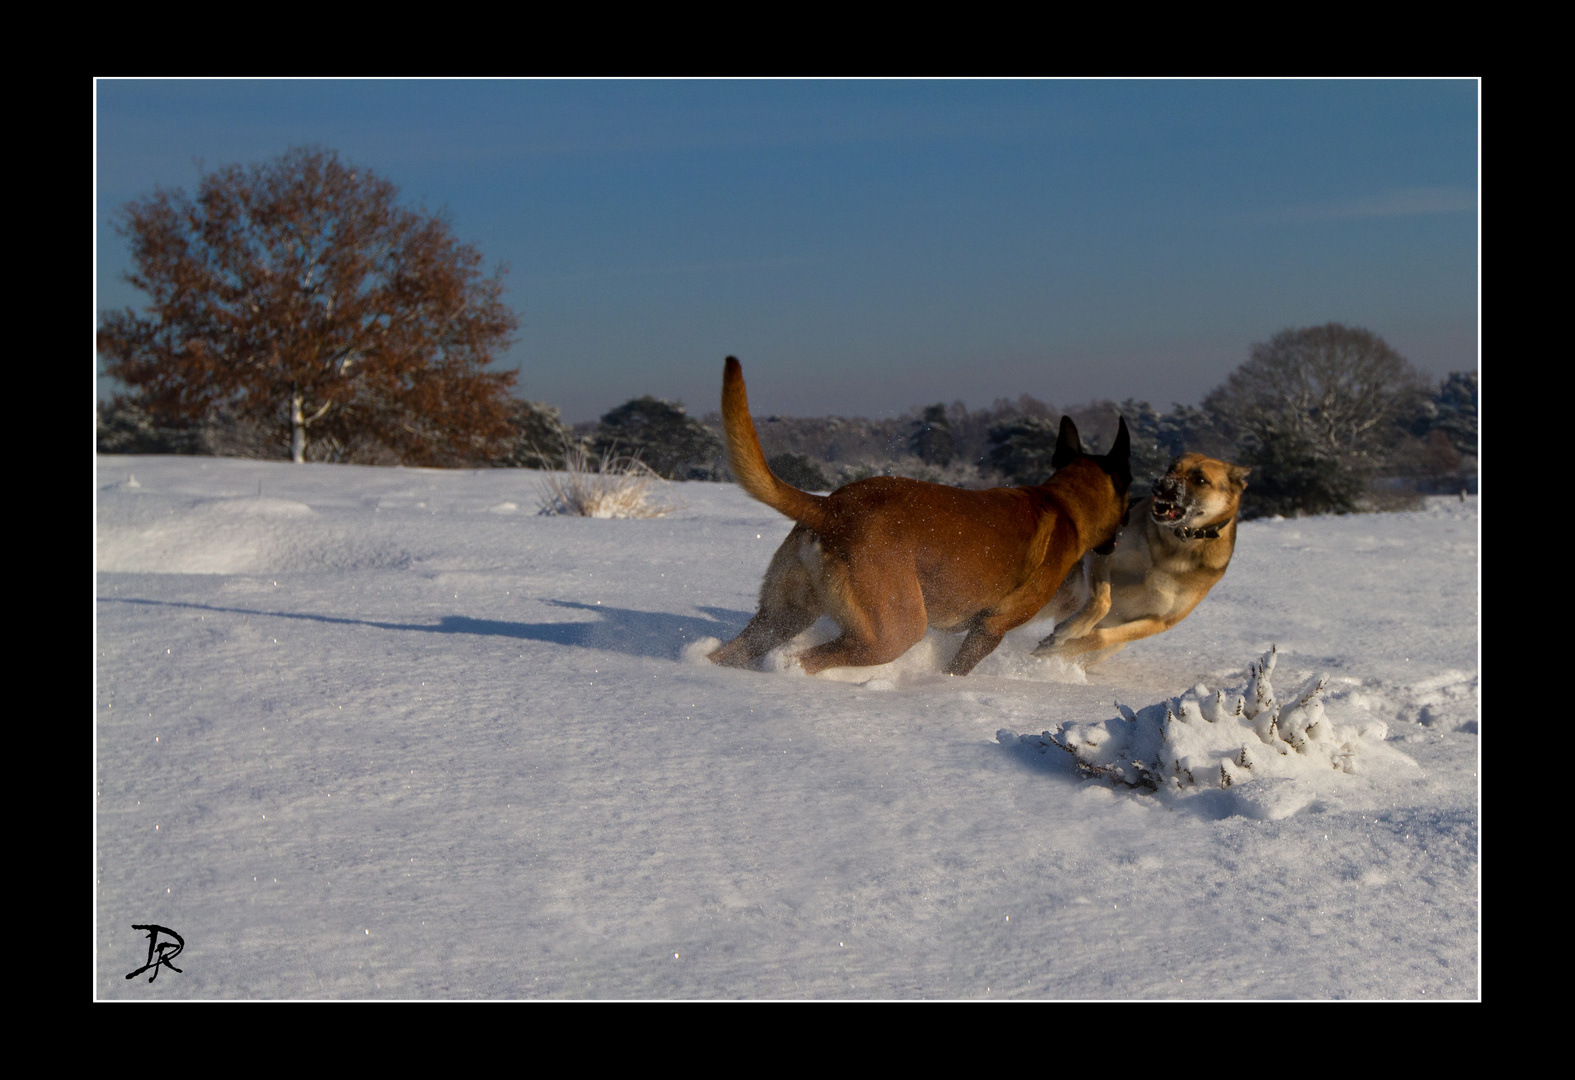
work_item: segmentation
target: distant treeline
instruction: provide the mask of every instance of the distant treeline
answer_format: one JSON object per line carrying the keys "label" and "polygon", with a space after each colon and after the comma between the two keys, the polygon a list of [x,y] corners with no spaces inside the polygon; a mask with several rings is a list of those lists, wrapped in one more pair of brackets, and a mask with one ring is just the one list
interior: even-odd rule
{"label": "distant treeline", "polygon": [[[1330,392],[1310,404],[1294,398],[1307,372],[1276,373],[1274,363],[1363,349],[1382,355],[1389,348],[1368,332],[1334,325],[1284,333],[1254,349],[1254,358],[1197,406],[1174,405],[1165,413],[1138,399],[1055,405],[1024,395],[975,410],[960,402],[914,407],[897,418],[756,416],[755,423],[768,461],[780,477],[803,489],[825,491],[871,475],[898,475],[966,487],[1036,484],[1047,478],[1061,415],[1071,416],[1090,451],[1108,449],[1123,416],[1132,434],[1135,493],[1141,495],[1176,455],[1191,451],[1251,466],[1245,516],[1398,508],[1415,504],[1420,494],[1476,491],[1478,375],[1457,372],[1428,387],[1404,365],[1386,380],[1369,375],[1349,402]],[[636,457],[670,480],[729,481],[719,413],[692,418],[679,403],[647,396],[627,401],[594,422],[566,426],[551,404],[514,399],[509,406],[513,436],[483,466],[561,469],[569,448],[586,449],[593,461]],[[98,445],[103,453],[183,453],[272,458],[285,456],[276,432],[218,412],[183,428],[160,426],[131,401],[100,405]],[[373,444],[346,447],[327,439],[314,446],[311,459],[394,465],[399,457]]]}
{"label": "distant treeline", "polygon": [[[1475,372],[1453,374],[1404,398],[1389,418],[1364,430],[1362,439],[1331,447],[1271,415],[1266,419],[1226,393],[1210,394],[1200,406],[1175,405],[1163,413],[1136,399],[1055,406],[1025,395],[972,411],[961,402],[912,408],[897,419],[759,416],[753,419],[769,464],[780,477],[806,490],[825,491],[871,475],[898,475],[966,487],[1036,484],[1048,477],[1061,415],[1072,417],[1087,448],[1100,453],[1112,444],[1120,416],[1126,419],[1132,436],[1135,495],[1142,495],[1175,457],[1191,451],[1253,467],[1243,513],[1248,517],[1414,507],[1421,495],[1476,491],[1478,377]],[[607,457],[639,456],[668,478],[729,481],[719,413],[692,418],[676,403],[647,397],[626,403],[597,421],[564,429],[552,407],[538,403],[519,403],[520,429],[530,431],[513,463],[561,468],[562,452],[540,453],[538,447],[578,444]],[[1332,425],[1333,403],[1318,411]],[[1366,419],[1346,417],[1347,430]]]}

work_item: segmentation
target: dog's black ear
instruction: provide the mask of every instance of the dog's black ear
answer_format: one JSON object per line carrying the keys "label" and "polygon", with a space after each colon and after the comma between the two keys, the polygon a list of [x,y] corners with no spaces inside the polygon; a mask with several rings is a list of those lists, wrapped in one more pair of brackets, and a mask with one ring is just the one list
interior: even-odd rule
{"label": "dog's black ear", "polygon": [[1084,455],[1076,426],[1069,416],[1062,416],[1056,447],[1051,460],[1051,469],[1059,469]]}
{"label": "dog's black ear", "polygon": [[1105,471],[1115,479],[1119,490],[1124,494],[1131,487],[1132,477],[1130,460],[1131,444],[1130,435],[1124,417],[1118,417],[1118,432],[1111,449],[1103,458]]}
{"label": "dog's black ear", "polygon": [[1107,456],[1113,460],[1122,459],[1130,462],[1131,442],[1128,428],[1123,417],[1118,417],[1118,432],[1112,447]]}

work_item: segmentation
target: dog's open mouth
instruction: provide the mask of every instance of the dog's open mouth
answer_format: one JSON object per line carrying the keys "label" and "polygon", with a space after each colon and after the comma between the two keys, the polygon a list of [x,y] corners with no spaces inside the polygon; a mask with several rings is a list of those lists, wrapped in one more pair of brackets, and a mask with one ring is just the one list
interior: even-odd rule
{"label": "dog's open mouth", "polygon": [[1178,521],[1184,516],[1185,510],[1178,502],[1155,495],[1152,501],[1151,514],[1156,522],[1168,524]]}

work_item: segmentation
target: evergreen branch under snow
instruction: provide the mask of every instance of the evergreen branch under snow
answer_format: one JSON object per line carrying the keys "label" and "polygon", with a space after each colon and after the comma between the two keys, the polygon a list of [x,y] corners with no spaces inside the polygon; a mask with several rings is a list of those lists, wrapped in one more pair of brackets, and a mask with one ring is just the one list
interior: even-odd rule
{"label": "evergreen branch under snow", "polygon": [[1362,751],[1384,742],[1388,726],[1377,719],[1354,725],[1336,724],[1324,711],[1327,676],[1317,675],[1282,703],[1271,684],[1278,653],[1274,647],[1247,667],[1247,680],[1241,687],[1211,691],[1201,683],[1185,694],[1136,710],[1116,701],[1117,715],[1104,721],[1067,723],[1036,736],[1000,731],[997,739],[1043,753],[1052,746],[1072,756],[1080,775],[1151,792],[1170,791],[1223,790],[1249,780],[1357,773]]}

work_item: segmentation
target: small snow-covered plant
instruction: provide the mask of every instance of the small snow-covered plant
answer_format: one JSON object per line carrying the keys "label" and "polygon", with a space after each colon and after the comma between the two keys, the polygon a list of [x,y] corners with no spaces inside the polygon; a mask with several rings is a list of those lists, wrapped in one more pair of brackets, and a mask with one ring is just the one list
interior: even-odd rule
{"label": "small snow-covered plant", "polygon": [[1201,683],[1185,694],[1135,711],[1115,702],[1118,715],[1105,721],[1068,723],[1040,735],[1019,737],[1039,748],[1054,746],[1072,755],[1081,774],[1148,790],[1228,787],[1243,780],[1357,771],[1356,758],[1364,740],[1384,741],[1388,726],[1374,719],[1356,726],[1337,725],[1325,714],[1323,699],[1328,680],[1324,675],[1315,676],[1283,703],[1270,683],[1278,651],[1273,647],[1248,667],[1246,684],[1238,688],[1211,691]]}
{"label": "small snow-covered plant", "polygon": [[664,479],[636,456],[618,459],[606,452],[596,461],[582,445],[566,445],[564,449],[564,472],[548,474],[541,484],[540,513],[544,515],[564,515],[600,518],[648,518],[662,516],[680,508],[669,496],[671,488]]}

